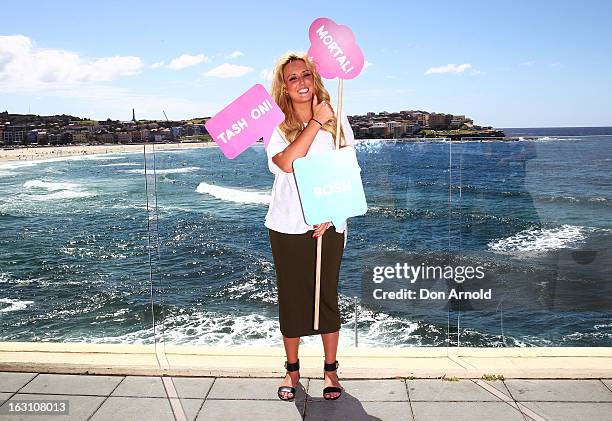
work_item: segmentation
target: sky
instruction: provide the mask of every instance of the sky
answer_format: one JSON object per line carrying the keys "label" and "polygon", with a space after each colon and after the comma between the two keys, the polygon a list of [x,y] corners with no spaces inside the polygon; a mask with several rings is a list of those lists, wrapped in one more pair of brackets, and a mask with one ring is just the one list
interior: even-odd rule
{"label": "sky", "polygon": [[[308,51],[308,28],[317,17],[326,17],[351,28],[365,56],[366,66],[357,78],[344,82],[343,110],[350,115],[384,111],[418,110],[465,115],[477,124],[507,127],[612,126],[612,2],[606,0],[568,1],[417,1],[262,1],[94,1],[20,1],[3,2],[0,32],[0,112],[73,115],[95,119],[131,120],[133,107],[139,119],[164,119],[164,110],[171,121],[213,115],[258,82],[269,88],[272,69],[277,58],[289,50]],[[337,91],[337,80],[324,81],[335,102]]]}

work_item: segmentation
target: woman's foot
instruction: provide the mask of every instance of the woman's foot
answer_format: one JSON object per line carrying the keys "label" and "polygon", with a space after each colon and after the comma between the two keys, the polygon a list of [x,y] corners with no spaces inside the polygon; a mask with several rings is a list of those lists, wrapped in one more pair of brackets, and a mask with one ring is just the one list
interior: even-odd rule
{"label": "woman's foot", "polygon": [[279,399],[287,401],[293,400],[296,392],[295,387],[300,379],[299,372],[299,358],[298,361],[294,363],[285,362],[285,367],[287,372],[285,377],[282,382],[277,392]]}
{"label": "woman's foot", "polygon": [[[295,371],[296,372],[287,372],[285,377],[279,387],[285,387],[295,388],[299,381],[300,377],[299,372]],[[287,390],[283,391],[279,389],[279,397],[282,396],[281,400],[282,399],[286,400],[290,400],[294,398],[294,393]]]}
{"label": "woman's foot", "polygon": [[323,395],[324,399],[329,400],[334,400],[338,399],[341,395],[342,391],[342,387],[339,382],[337,375],[337,368],[338,364],[337,361],[333,363],[325,363],[324,374],[324,386]]}

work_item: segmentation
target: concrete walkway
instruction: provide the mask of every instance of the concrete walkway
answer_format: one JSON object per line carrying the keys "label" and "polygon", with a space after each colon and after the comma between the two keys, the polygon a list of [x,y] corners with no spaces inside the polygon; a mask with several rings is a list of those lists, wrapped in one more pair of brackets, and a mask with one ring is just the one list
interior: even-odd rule
{"label": "concrete walkway", "polygon": [[[79,374],[233,377],[276,377],[284,375],[284,352],[281,346],[264,348],[252,347],[222,347],[157,345],[65,343],[0,342],[0,371]],[[479,378],[485,375],[502,375],[506,378],[612,378],[612,347],[538,348],[434,348],[427,347],[390,348],[343,347],[338,350],[340,377],[354,379],[409,378],[438,378],[442,377]],[[300,346],[301,376],[306,377],[322,377],[323,356],[322,347]]]}
{"label": "concrete walkway", "polygon": [[[30,343],[0,342],[0,420],[110,420],[114,421],[259,420],[492,420],[496,421],[513,420],[610,420],[612,412],[612,348],[344,348],[339,350],[339,376],[346,391],[338,401],[325,401],[322,397],[322,373],[323,357],[321,348],[300,347],[301,381],[296,400],[290,403],[278,400],[276,390],[284,374],[282,348],[206,347],[64,343]],[[17,408],[41,408],[40,403],[26,403],[34,400],[52,402],[54,408],[61,409],[62,400],[68,404],[69,414],[42,415],[9,414],[9,410]]]}
{"label": "concrete walkway", "polygon": [[[474,379],[451,380],[426,379],[343,380],[345,392],[337,402],[325,401],[321,396],[323,384],[321,379],[302,378],[298,390],[297,399],[292,403],[278,401],[276,394],[279,378],[160,377],[152,376],[119,376],[0,372],[0,420],[83,420],[102,421],[247,420],[393,420],[493,420],[497,421],[554,420],[609,420],[612,412],[612,380],[552,380],[516,379],[489,381]],[[19,401],[68,402],[68,414],[48,415],[9,414],[10,404]]]}

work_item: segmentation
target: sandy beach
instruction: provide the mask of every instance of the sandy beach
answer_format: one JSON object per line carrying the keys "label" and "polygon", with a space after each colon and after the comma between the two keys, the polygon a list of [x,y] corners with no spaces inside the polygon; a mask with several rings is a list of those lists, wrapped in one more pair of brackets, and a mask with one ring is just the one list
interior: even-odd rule
{"label": "sandy beach", "polygon": [[[69,156],[132,152],[142,152],[144,144],[106,144],[102,145],[86,145],[35,147],[11,149],[0,149],[0,162],[26,160],[35,160]],[[192,143],[174,143],[154,144],[154,145],[155,149],[181,149],[211,147],[218,146],[213,142],[194,142]],[[152,148],[153,144],[148,144],[147,148]]]}

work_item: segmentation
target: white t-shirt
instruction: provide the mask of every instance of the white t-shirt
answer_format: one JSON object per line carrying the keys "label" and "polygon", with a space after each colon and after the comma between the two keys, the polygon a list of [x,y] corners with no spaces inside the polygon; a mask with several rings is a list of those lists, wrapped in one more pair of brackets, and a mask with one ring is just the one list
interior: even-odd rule
{"label": "white t-shirt", "polygon": [[[295,180],[294,173],[287,173],[282,170],[272,161],[272,157],[282,151],[289,145],[278,127],[273,132],[267,148],[268,165],[269,169],[275,176],[269,208],[265,220],[265,226],[275,231],[287,234],[302,234],[314,229],[312,225],[308,225],[305,220]],[[320,129],[317,133],[306,155],[311,156],[326,153],[335,149],[335,142],[331,133]],[[355,141],[352,129],[346,116],[342,114],[341,119],[344,135],[344,144],[348,146],[354,145]],[[340,227],[334,227],[339,234],[346,231],[346,222]]]}

